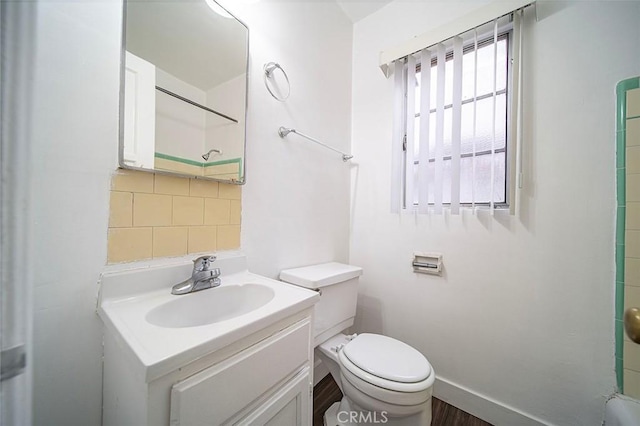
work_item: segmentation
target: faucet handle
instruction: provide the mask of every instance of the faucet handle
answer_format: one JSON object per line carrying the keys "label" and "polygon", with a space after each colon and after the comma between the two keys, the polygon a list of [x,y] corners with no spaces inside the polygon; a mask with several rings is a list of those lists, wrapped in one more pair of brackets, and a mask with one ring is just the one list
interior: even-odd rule
{"label": "faucet handle", "polygon": [[216,256],[212,255],[202,256],[197,258],[193,260],[194,264],[193,272],[209,271],[212,264],[216,259]]}

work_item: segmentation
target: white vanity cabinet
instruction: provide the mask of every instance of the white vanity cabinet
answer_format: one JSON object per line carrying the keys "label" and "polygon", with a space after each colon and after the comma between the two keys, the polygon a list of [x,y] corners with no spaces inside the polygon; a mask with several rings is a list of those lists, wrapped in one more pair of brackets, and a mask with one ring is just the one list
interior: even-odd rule
{"label": "white vanity cabinet", "polygon": [[281,426],[311,425],[312,402],[311,397],[313,380],[311,372],[313,363],[311,310],[307,309],[215,352],[178,368],[170,373],[146,383],[143,377],[136,377],[128,366],[126,346],[110,335],[105,336],[104,395],[103,426],[148,426],[261,425],[271,424]]}
{"label": "white vanity cabinet", "polygon": [[[315,292],[247,272],[245,255],[234,252],[219,253],[215,264],[223,272],[221,286],[181,296],[171,295],[171,286],[189,276],[193,268],[191,259],[172,260],[168,265],[156,265],[106,272],[102,275],[98,313],[104,324],[103,411],[103,426],[163,426],[260,425],[294,426],[311,424],[311,406],[313,351],[313,307],[320,296]],[[163,315],[163,321],[157,322],[158,311]]]}
{"label": "white vanity cabinet", "polygon": [[[311,412],[308,408],[311,389],[309,370],[310,357],[309,351],[310,321],[303,320],[223,361],[204,370],[174,385],[171,392],[171,425],[192,426],[215,424],[267,424],[270,418],[277,418],[281,415],[292,417],[292,423],[278,423],[295,425],[308,424],[308,420],[303,420],[304,414]],[[259,401],[256,408],[249,405],[255,401]]]}

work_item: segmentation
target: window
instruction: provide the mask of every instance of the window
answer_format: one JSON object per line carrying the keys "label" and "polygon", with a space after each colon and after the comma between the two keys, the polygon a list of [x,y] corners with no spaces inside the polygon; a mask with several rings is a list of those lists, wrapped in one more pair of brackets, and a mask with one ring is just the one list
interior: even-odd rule
{"label": "window", "polygon": [[522,133],[521,59],[522,33],[521,28],[522,10],[517,10],[480,26],[395,60],[393,64],[394,86],[394,110],[392,149],[391,211],[414,210],[416,206],[419,213],[433,212],[440,214],[445,206],[453,214],[459,214],[461,206],[488,206],[491,211],[497,208],[508,208],[511,214],[515,214],[515,181],[519,171],[521,158],[516,156]]}
{"label": "window", "polygon": [[[496,87],[494,96],[494,40],[492,36],[478,42],[477,54],[474,40],[463,48],[462,73],[462,92],[460,132],[460,203],[466,205],[491,203],[491,188],[495,205],[507,205],[507,177],[508,99],[509,95],[508,78],[509,48],[509,32],[499,35],[497,43],[496,78]],[[451,169],[453,93],[453,50],[446,53],[444,101],[444,113],[442,199],[443,204],[451,204]],[[428,115],[430,123],[428,178],[431,183],[435,181],[436,108],[432,107]],[[414,141],[419,140],[421,113],[420,109],[421,97],[421,64],[416,66]],[[436,105],[436,89],[438,78],[437,58],[433,57],[430,64],[431,72],[430,105]],[[412,161],[418,166],[420,143],[414,143],[413,156],[405,151],[405,161]],[[418,167],[414,171],[414,188],[418,185]],[[434,204],[434,191],[429,192],[429,204]],[[493,139],[494,128],[492,124],[495,108],[495,143]],[[418,196],[415,190],[413,196],[414,205],[418,203]],[[477,75],[475,71],[476,56],[478,62]],[[491,162],[495,163],[492,177]]]}

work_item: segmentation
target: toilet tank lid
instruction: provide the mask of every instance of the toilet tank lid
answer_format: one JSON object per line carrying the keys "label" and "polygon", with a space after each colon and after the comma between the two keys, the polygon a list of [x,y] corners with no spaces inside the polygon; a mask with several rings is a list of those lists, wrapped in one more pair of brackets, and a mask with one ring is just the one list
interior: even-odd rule
{"label": "toilet tank lid", "polygon": [[346,281],[350,279],[358,277],[362,274],[362,268],[335,262],[321,264],[285,270],[281,271],[279,278],[283,281],[312,289],[316,289]]}

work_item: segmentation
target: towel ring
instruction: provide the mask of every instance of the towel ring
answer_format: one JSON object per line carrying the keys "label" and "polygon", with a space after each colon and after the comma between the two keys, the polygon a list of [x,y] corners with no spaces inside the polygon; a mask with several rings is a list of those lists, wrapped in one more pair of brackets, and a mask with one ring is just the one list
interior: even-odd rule
{"label": "towel ring", "polygon": [[[283,68],[278,63],[270,62],[264,65],[264,80],[265,86],[272,97],[281,102],[283,102],[287,100],[290,94],[290,83],[287,75]],[[287,83],[288,90],[286,96],[279,97],[274,93],[270,87],[268,82],[268,78],[271,78],[274,73],[278,68],[284,76]]]}

